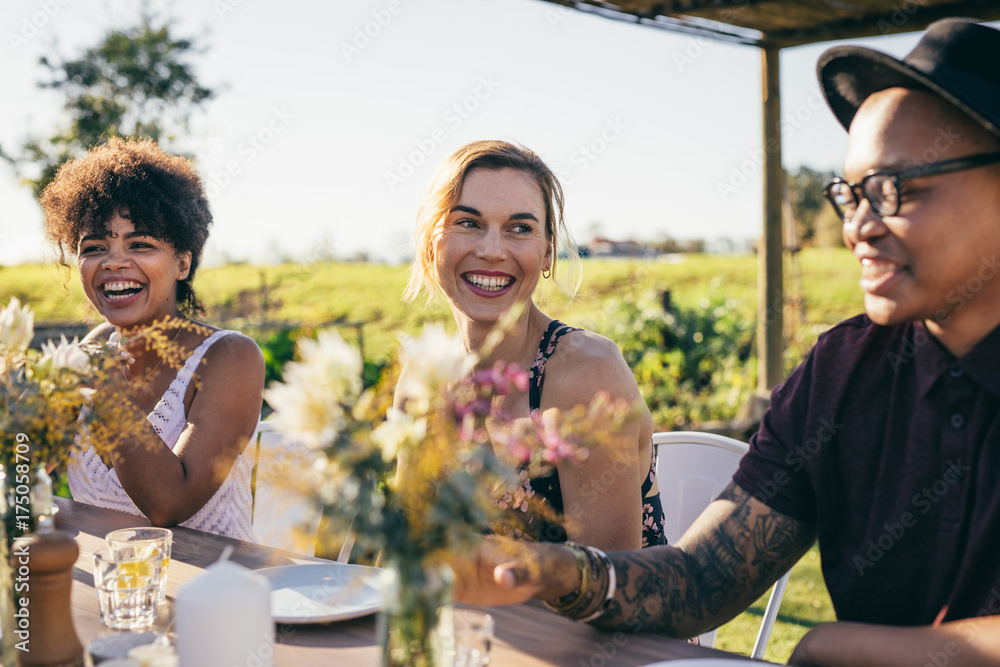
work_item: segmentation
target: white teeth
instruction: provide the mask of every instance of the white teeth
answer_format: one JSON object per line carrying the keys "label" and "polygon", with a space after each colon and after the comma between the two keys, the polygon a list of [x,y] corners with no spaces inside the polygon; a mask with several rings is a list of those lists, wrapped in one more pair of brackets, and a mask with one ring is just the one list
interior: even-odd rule
{"label": "white teeth", "polygon": [[476,274],[469,274],[465,277],[469,282],[481,289],[489,291],[499,291],[507,287],[512,281],[512,277],[489,277]]}
{"label": "white teeth", "polygon": [[142,289],[142,285],[134,281],[118,281],[104,284],[101,289],[104,293],[106,298],[111,301],[123,300],[129,298],[132,294],[119,294],[127,290],[138,290]]}
{"label": "white teeth", "polygon": [[861,260],[861,269],[862,277],[866,279],[873,280],[897,271],[900,267],[897,263],[883,260],[878,260],[870,258],[865,258]]}

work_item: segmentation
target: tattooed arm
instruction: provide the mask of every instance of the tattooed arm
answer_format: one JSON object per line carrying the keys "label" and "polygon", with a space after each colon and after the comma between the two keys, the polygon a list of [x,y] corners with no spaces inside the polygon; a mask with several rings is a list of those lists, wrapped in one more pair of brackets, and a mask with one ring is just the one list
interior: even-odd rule
{"label": "tattooed arm", "polygon": [[[720,625],[745,609],[806,552],[815,539],[815,526],[779,514],[731,483],[699,518],[676,545],[610,553],[616,571],[617,590],[606,611],[594,624],[603,629],[658,632],[677,637],[691,637]],[[456,564],[456,598],[474,604],[509,604],[534,597],[552,600],[568,594],[581,584],[572,552],[560,546],[493,541],[477,552],[475,560]]]}
{"label": "tattooed arm", "polygon": [[659,632],[678,637],[694,636],[724,623],[748,607],[807,551],[815,540],[815,527],[774,511],[731,482],[677,543],[675,547],[663,547],[611,554],[617,574],[617,592],[607,611],[595,624],[603,628]]}

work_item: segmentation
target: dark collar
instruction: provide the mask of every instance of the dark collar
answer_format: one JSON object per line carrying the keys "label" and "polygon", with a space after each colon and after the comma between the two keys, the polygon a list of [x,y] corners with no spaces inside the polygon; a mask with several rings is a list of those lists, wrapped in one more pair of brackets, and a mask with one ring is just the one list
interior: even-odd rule
{"label": "dark collar", "polygon": [[994,329],[969,352],[961,358],[956,358],[930,333],[922,322],[910,324],[905,335],[908,344],[915,347],[916,374],[918,394],[923,398],[943,373],[959,369],[977,383],[995,396],[1000,397],[1000,325]]}

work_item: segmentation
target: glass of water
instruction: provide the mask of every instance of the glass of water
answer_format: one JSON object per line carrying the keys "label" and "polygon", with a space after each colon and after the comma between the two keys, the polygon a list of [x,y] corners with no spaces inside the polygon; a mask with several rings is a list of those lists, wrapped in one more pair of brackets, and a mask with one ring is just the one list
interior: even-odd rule
{"label": "glass of water", "polygon": [[163,565],[162,553],[149,550],[142,553],[117,551],[105,548],[94,553],[94,581],[98,596],[102,624],[113,629],[145,629],[151,626],[156,617],[157,600]]}
{"label": "glass of water", "polygon": [[490,664],[490,651],[494,636],[494,620],[490,614],[472,609],[456,609],[454,611],[454,623],[455,667],[480,667]]}
{"label": "glass of water", "polygon": [[157,602],[163,602],[166,596],[167,572],[172,550],[172,531],[165,528],[140,527],[115,530],[106,535],[107,546],[113,553],[127,555],[131,557],[143,557],[151,553],[158,553],[162,555],[162,571],[160,579]]}

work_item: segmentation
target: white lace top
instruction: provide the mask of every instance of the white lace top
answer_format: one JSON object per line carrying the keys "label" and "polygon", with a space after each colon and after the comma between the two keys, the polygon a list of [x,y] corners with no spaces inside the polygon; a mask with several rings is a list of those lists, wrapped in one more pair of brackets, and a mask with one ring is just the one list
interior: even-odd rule
{"label": "white lace top", "polygon": [[[251,524],[251,473],[253,465],[253,449],[243,451],[238,457],[222,485],[198,512],[179,525],[252,542],[256,541]],[[72,452],[67,472],[67,481],[74,500],[91,505],[143,516],[124,490],[114,469],[107,466],[89,443]],[[180,436],[186,425],[184,399],[189,383],[208,348],[219,339],[234,332],[220,329],[200,344],[193,352],[147,418],[159,436],[172,450],[176,448]],[[117,333],[113,333],[109,341],[113,346],[116,342]],[[250,442],[256,442],[256,432]]]}

